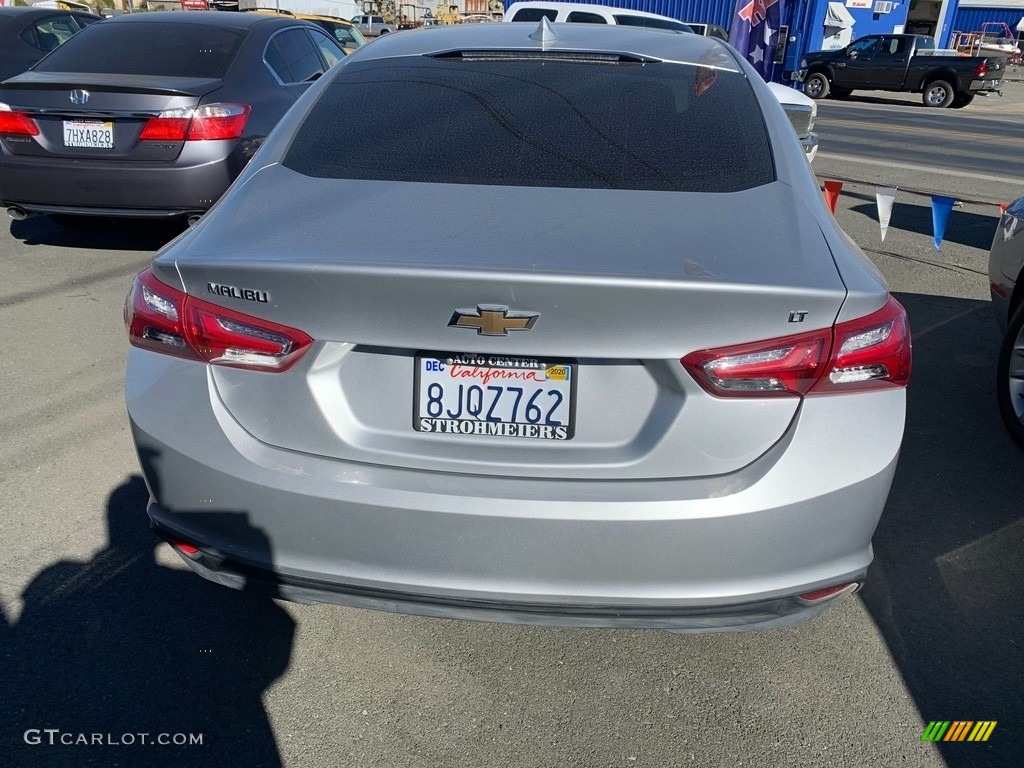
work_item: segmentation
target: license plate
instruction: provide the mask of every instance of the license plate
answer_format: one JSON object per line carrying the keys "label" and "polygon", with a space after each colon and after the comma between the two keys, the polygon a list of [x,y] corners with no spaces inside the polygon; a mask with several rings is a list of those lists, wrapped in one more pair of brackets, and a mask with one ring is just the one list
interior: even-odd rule
{"label": "license plate", "polygon": [[985,87],[989,87],[994,89],[999,87],[1001,82],[1000,80],[990,80],[985,82]]}
{"label": "license plate", "polygon": [[416,431],[467,436],[491,436],[553,440],[569,440],[574,436],[576,363],[569,360],[466,353],[420,353],[415,359],[413,426]]}
{"label": "license plate", "polygon": [[63,121],[64,141],[64,146],[71,147],[106,149],[114,149],[113,123],[109,121],[76,121]]}

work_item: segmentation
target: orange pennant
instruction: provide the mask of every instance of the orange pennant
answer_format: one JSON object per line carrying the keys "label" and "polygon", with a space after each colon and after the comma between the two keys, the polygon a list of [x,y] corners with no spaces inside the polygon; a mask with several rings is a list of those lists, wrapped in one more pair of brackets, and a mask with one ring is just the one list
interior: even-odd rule
{"label": "orange pennant", "polygon": [[825,192],[825,198],[831,212],[834,214],[839,196],[843,186],[843,182],[827,180],[824,182]]}

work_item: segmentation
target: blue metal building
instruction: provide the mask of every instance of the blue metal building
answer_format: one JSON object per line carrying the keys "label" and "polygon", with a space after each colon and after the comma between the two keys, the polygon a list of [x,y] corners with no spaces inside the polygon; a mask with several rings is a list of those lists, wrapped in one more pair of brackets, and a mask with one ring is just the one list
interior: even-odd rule
{"label": "blue metal building", "polygon": [[959,7],[954,17],[952,25],[955,31],[964,32],[971,32],[980,31],[983,23],[992,22],[1001,22],[1006,24],[1018,39],[1024,40],[1024,0],[961,0]]}

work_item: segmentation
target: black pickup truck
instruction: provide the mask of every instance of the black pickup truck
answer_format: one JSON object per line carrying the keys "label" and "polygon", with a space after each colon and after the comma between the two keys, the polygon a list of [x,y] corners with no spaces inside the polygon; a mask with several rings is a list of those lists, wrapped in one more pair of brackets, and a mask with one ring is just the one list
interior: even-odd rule
{"label": "black pickup truck", "polygon": [[843,99],[854,90],[883,90],[921,93],[924,106],[965,108],[979,92],[1001,92],[1001,83],[1007,59],[999,56],[961,56],[935,49],[934,39],[928,36],[905,34],[884,34],[861,37],[841,50],[807,53],[795,77],[804,84],[805,94],[814,99],[820,99],[830,95]]}

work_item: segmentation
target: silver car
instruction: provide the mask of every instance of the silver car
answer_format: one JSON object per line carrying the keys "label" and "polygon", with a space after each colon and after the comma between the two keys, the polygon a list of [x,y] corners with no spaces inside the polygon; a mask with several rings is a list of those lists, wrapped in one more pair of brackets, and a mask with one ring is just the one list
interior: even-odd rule
{"label": "silver car", "polygon": [[1017,444],[1024,448],[1024,198],[1019,198],[1004,211],[996,231],[990,253],[989,270],[992,305],[998,323],[1004,335],[997,366],[997,394],[1000,411],[1006,428]]}
{"label": "silver car", "polygon": [[125,307],[130,349],[125,384],[131,428],[150,493],[151,524],[200,574],[220,583],[286,597],[431,616],[554,625],[658,628],[702,632],[789,625],[811,617],[863,582],[900,449],[911,360],[908,321],[877,271],[834,222],[782,108],[752,68],[720,40],[617,26],[549,24],[464,25],[379,39],[327,74],[291,110],[220,203],[137,277]]}

